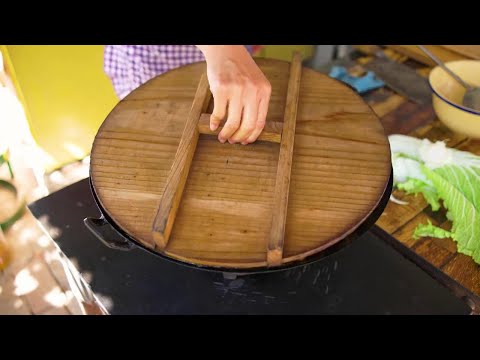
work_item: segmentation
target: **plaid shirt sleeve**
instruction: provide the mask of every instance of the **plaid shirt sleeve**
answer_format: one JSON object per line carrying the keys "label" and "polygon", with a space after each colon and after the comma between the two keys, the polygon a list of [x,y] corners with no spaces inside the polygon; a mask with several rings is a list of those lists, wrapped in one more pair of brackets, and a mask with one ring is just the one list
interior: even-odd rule
{"label": "plaid shirt sleeve", "polygon": [[[202,52],[195,45],[106,45],[104,49],[104,70],[106,74],[111,80],[117,96],[122,99],[132,91],[149,80],[165,72],[184,65],[205,60]],[[246,46],[250,53],[254,50],[253,46]]]}

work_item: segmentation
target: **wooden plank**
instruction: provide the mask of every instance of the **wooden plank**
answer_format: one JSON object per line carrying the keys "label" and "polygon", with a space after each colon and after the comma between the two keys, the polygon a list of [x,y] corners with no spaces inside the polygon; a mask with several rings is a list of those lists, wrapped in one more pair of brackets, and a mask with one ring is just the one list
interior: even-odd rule
{"label": "wooden plank", "polygon": [[390,234],[392,234],[416,216],[423,211],[428,205],[422,196],[407,195],[402,191],[394,190],[392,194],[395,198],[408,203],[408,205],[400,205],[390,201],[387,205],[382,215],[375,224]]}
{"label": "wooden plank", "polygon": [[[426,240],[433,243],[438,247],[446,251],[452,255],[456,254],[457,252],[457,248],[456,244],[454,240],[450,238],[430,238],[430,237]],[[449,231],[451,230],[452,223],[450,221],[446,220],[438,226],[442,228]],[[415,244],[412,248],[416,248]]]}
{"label": "wooden plank", "polygon": [[300,53],[294,53],[290,68],[290,72],[284,118],[284,124],[282,134],[275,187],[273,205],[273,215],[270,236],[268,240],[267,255],[267,265],[279,265],[282,260],[288,204],[291,171],[293,155],[298,104],[302,71],[302,61]]}
{"label": "wooden plank", "polygon": [[[441,239],[440,239],[435,238],[430,240],[437,245],[439,247],[444,249],[450,253],[453,254],[457,253],[457,248],[456,244],[453,240],[449,238],[445,238]],[[449,222],[447,227],[449,231],[451,227],[451,223]]]}
{"label": "wooden plank", "polygon": [[472,153],[480,156],[480,140],[470,139],[469,139],[456,146],[459,150],[471,152]]}
{"label": "wooden plank", "polygon": [[[262,132],[259,136],[257,140],[277,143],[281,143],[281,136],[283,128],[283,123],[281,122],[267,121],[264,128]],[[215,131],[211,131],[210,126],[210,119],[211,115],[206,113],[201,115],[198,124],[198,130],[200,134],[209,135],[217,135],[223,128],[223,126],[219,126]]]}
{"label": "wooden plank", "polygon": [[479,265],[474,262],[472,258],[467,256],[463,254],[456,254],[446,265],[442,267],[442,271],[476,294],[480,296],[480,272]]}
{"label": "wooden plank", "polygon": [[372,55],[374,55],[376,51],[381,51],[381,48],[377,45],[353,45],[353,48],[365,54]]}
{"label": "wooden plank", "polygon": [[433,142],[440,140],[445,141],[448,147],[457,147],[462,145],[468,139],[465,135],[454,133],[438,120],[435,120],[434,122],[427,125],[423,127],[416,129],[409,135],[420,138],[427,138]]}
{"label": "wooden plank", "polygon": [[387,48],[384,51],[385,56],[394,61],[399,63],[403,63],[408,60],[408,57],[406,55],[399,53]]}
{"label": "wooden plank", "polygon": [[[379,53],[381,53],[389,59],[396,62],[400,63],[404,63],[408,60],[408,56],[401,53],[396,52],[391,49],[387,48],[383,48],[378,45],[354,45],[353,48],[365,54],[373,56],[378,56]],[[360,60],[359,63],[364,64],[374,58],[371,57],[369,58]]]}
{"label": "wooden plank", "polygon": [[404,104],[408,100],[406,98],[401,96],[397,94],[394,94],[384,101],[383,101],[379,103],[372,104],[371,106],[373,110],[377,115],[377,116],[382,117],[395,110],[400,107],[400,105]]}
{"label": "wooden plank", "polygon": [[422,105],[417,104],[412,101],[408,101],[403,103],[394,110],[381,118],[381,122],[384,127],[386,134],[407,134],[422,126],[434,121],[436,116],[432,106],[428,104]]}
{"label": "wooden plank", "polygon": [[[388,47],[413,59],[426,65],[431,66],[436,66],[436,63],[432,60],[415,45],[385,45]],[[425,45],[426,48],[434,55],[444,62],[467,59],[466,57],[442,47],[437,45]]]}
{"label": "wooden plank", "polygon": [[421,211],[420,213],[392,234],[394,237],[405,245],[409,247],[414,247],[421,239],[416,240],[412,237],[416,228],[419,224],[427,224],[429,220],[433,225],[438,226],[438,223],[433,219]]}
{"label": "wooden plank", "polygon": [[153,238],[158,249],[164,249],[168,242],[178,209],[188,175],[199,137],[198,126],[198,120],[201,113],[205,111],[211,97],[207,75],[203,74],[200,80],[194,100],[184,128],[184,129],[167,182],[153,225]]}
{"label": "wooden plank", "polygon": [[419,240],[417,244],[414,249],[416,252],[432,264],[438,268],[440,268],[456,255],[454,254],[444,248],[439,246],[432,238],[426,238],[422,240]]}
{"label": "wooden plank", "polygon": [[444,215],[445,211],[432,212],[428,211],[431,208],[427,208],[407,224],[413,229],[409,239],[407,234],[405,234],[408,242],[411,244],[411,248],[418,254],[420,255],[432,264],[438,268],[440,268],[453,258],[456,253],[456,246],[453,240],[448,238],[441,239],[429,237],[424,237],[417,240],[413,240],[413,231],[420,224],[427,224],[428,220],[434,225],[450,231],[451,226],[451,222],[443,220],[439,221],[438,218],[427,215],[427,213],[435,214],[440,212],[444,214],[440,218],[444,219]]}
{"label": "wooden plank", "polygon": [[442,45],[440,46],[456,53],[466,57],[469,58],[473,59],[480,60],[480,45]]}
{"label": "wooden plank", "polygon": [[361,94],[361,96],[365,102],[366,101],[371,107],[373,107],[379,104],[388,100],[388,99],[396,94],[394,91],[386,87],[383,87],[378,89]]}
{"label": "wooden plank", "polygon": [[433,211],[431,207],[429,206],[423,210],[423,213],[433,220],[438,224],[443,224],[448,221],[447,220],[446,213],[447,212],[445,208],[444,207],[440,207],[440,209],[436,211]]}
{"label": "wooden plank", "polygon": [[421,67],[416,70],[419,75],[423,77],[428,78],[432,69],[432,67]]}

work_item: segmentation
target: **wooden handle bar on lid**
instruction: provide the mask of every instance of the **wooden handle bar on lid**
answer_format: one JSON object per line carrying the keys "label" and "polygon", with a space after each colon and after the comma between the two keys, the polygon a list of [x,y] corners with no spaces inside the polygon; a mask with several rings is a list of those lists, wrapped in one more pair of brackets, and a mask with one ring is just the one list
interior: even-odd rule
{"label": "wooden handle bar on lid", "polygon": [[295,133],[296,121],[302,68],[302,61],[300,53],[295,53],[291,62],[285,110],[282,135],[281,140],[274,195],[273,214],[271,227],[267,250],[267,265],[272,266],[281,264],[283,254],[284,238],[287,215],[288,201],[291,171]]}

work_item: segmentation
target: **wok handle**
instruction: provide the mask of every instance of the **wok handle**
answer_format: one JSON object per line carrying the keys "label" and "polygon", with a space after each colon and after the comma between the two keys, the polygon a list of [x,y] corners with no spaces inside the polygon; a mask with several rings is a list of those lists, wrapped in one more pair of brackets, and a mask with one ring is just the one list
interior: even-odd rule
{"label": "wok handle", "polygon": [[99,218],[91,218],[89,217],[84,219],[84,223],[89,230],[100,240],[103,244],[112,249],[124,251],[129,251],[136,247],[131,241],[122,236],[107,222],[103,216]]}

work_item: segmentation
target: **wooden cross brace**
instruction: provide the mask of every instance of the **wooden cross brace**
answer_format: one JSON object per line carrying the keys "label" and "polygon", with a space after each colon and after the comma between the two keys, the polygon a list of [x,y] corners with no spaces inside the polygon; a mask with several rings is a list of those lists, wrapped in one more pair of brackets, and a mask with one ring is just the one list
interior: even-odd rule
{"label": "wooden cross brace", "polygon": [[[298,102],[302,67],[301,55],[295,52],[291,62],[284,118],[283,123],[267,121],[264,129],[257,140],[280,143],[280,148],[274,196],[272,221],[270,235],[266,240],[267,246],[267,264],[270,266],[281,265],[283,256],[284,236],[287,212],[290,180]],[[207,77],[204,73],[200,80],[192,106],[188,116],[180,142],[169,174],[164,192],[152,227],[153,237],[157,248],[164,250],[168,243],[193,158],[200,134],[214,135],[219,133],[223,127],[219,127],[216,131],[211,131],[209,126],[210,120],[210,114],[205,113],[212,95],[210,91]]]}

